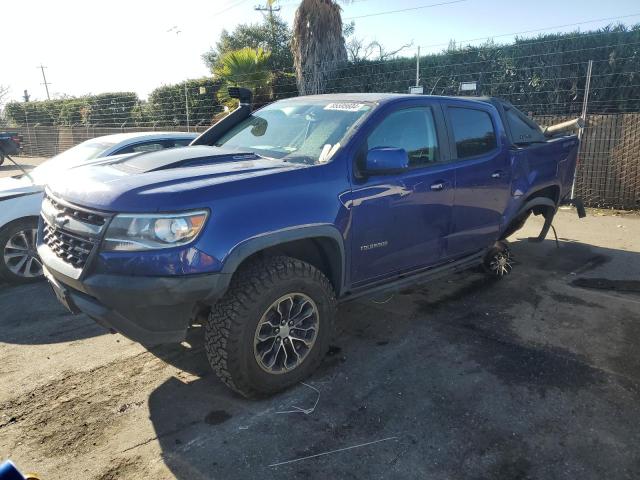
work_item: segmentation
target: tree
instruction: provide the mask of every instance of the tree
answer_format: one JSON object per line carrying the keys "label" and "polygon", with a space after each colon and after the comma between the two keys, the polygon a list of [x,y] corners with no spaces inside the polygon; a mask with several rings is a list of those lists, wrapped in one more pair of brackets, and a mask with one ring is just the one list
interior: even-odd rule
{"label": "tree", "polygon": [[229,86],[240,86],[248,88],[253,91],[256,104],[266,103],[270,98],[271,94],[270,87],[272,76],[269,66],[270,52],[261,48],[255,49],[246,47],[241,49],[224,53],[218,60],[218,65],[213,72],[216,79],[221,81],[221,87],[218,93],[218,97],[221,102],[230,105],[234,103],[228,96],[227,90]]}
{"label": "tree", "polygon": [[222,110],[217,98],[217,93],[220,83],[210,77],[206,78],[187,80],[174,85],[164,85],[153,90],[149,96],[148,102],[138,104],[131,114],[135,123],[139,125],[159,125],[184,126],[187,122],[187,111],[186,104],[188,100],[189,120],[190,125],[210,124],[217,113]]}
{"label": "tree", "polygon": [[8,95],[9,91],[9,87],[6,87],[2,85],[0,85],[0,108],[3,104],[3,99]]}
{"label": "tree", "polygon": [[220,66],[220,59],[226,53],[248,47],[254,49],[261,49],[270,52],[268,67],[272,70],[287,70],[293,68],[293,57],[289,46],[291,41],[291,31],[287,23],[275,14],[266,15],[263,23],[255,24],[239,24],[231,33],[224,29],[215,47],[201,56],[209,68],[213,71]]}
{"label": "tree", "polygon": [[335,75],[336,69],[344,63],[347,59],[341,14],[341,7],[333,0],[302,0],[295,14],[291,47],[293,54],[297,78],[298,90],[301,95],[323,93],[329,80]]}
{"label": "tree", "polygon": [[6,87],[2,85],[0,85],[0,122],[4,123],[4,112],[3,110],[4,98],[8,95],[9,91],[9,87]]}

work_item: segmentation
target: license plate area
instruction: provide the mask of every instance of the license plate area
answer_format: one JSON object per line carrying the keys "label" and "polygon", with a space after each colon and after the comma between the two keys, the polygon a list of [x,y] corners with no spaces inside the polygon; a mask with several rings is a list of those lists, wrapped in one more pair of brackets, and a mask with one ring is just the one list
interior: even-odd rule
{"label": "license plate area", "polygon": [[45,275],[55,295],[58,300],[70,313],[75,315],[80,313],[80,311],[73,301],[69,294],[68,290],[55,279],[50,273],[45,270]]}

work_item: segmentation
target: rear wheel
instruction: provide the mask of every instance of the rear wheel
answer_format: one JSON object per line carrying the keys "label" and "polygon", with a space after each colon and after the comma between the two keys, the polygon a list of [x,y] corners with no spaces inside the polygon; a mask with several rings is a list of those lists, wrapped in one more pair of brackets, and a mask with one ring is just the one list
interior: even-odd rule
{"label": "rear wheel", "polygon": [[484,270],[493,277],[498,278],[502,278],[512,272],[514,263],[511,251],[507,243],[502,241],[499,241],[489,250],[484,259],[483,264]]}
{"label": "rear wheel", "polygon": [[237,272],[226,294],[212,309],[205,326],[205,347],[211,366],[222,381],[234,390],[245,396],[250,397],[275,393],[301,381],[317,368],[328,348],[333,331],[336,303],[334,290],[325,275],[310,264],[288,257],[274,257],[253,262]]}
{"label": "rear wheel", "polygon": [[11,223],[5,226],[0,232],[0,275],[6,280],[12,283],[24,283],[40,279],[43,275],[42,264],[38,256],[36,248],[37,219],[33,218],[26,218]]}

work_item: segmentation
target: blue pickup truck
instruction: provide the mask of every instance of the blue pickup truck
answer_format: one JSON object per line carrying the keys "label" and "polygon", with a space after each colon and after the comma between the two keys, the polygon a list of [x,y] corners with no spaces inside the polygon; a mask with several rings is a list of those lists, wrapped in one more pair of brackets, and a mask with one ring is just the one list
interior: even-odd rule
{"label": "blue pickup truck", "polygon": [[544,238],[559,205],[569,201],[579,142],[575,135],[546,132],[510,104],[495,98],[463,98],[392,94],[347,94],[308,96],[282,100],[252,112],[250,92],[238,88],[231,93],[241,100],[238,108],[184,148],[140,154],[75,170],[62,180],[50,184],[43,201],[37,248],[46,274],[59,300],[74,313],[84,312],[99,323],[145,345],[182,341],[189,326],[204,325],[206,351],[213,370],[228,386],[247,397],[276,392],[302,380],[320,364],[332,336],[337,302],[398,288],[483,264],[489,275],[501,276],[511,271],[511,255],[504,239],[522,226],[530,214],[543,215],[546,222],[538,240]]}

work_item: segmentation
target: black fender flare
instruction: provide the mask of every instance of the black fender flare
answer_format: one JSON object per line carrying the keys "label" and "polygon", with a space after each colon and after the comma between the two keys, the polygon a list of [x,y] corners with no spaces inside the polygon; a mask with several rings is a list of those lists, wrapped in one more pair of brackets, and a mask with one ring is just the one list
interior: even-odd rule
{"label": "black fender flare", "polygon": [[538,206],[542,206],[551,208],[554,213],[554,215],[557,208],[557,204],[551,199],[547,197],[534,197],[523,205],[519,210],[515,217],[519,216],[527,211],[532,209]]}
{"label": "black fender flare", "polygon": [[[544,209],[543,215],[545,219],[545,223],[538,237],[533,237],[529,238],[529,241],[541,242],[545,238],[550,228],[558,206],[553,200],[548,197],[539,196],[541,197],[533,197],[522,205],[515,215],[512,216],[509,222],[502,231],[501,238],[502,239],[520,229],[528,217],[527,212],[531,212],[535,207],[543,207]],[[521,222],[519,226],[517,222]]]}
{"label": "black fender flare", "polygon": [[324,238],[328,239],[335,243],[338,247],[340,271],[338,275],[337,296],[343,290],[345,283],[346,261],[344,241],[342,236],[335,226],[328,224],[311,224],[309,225],[291,227],[259,235],[251,238],[234,247],[232,251],[225,257],[221,273],[232,274],[237,270],[241,263],[252,255],[266,249],[297,240],[308,240]]}
{"label": "black fender flare", "polygon": [[544,240],[551,226],[557,210],[557,204],[551,199],[547,197],[534,197],[523,205],[518,212],[517,217],[530,210],[532,210],[536,207],[545,207],[543,215],[545,219],[544,224],[538,236],[536,237],[529,237],[527,241],[539,243]]}

